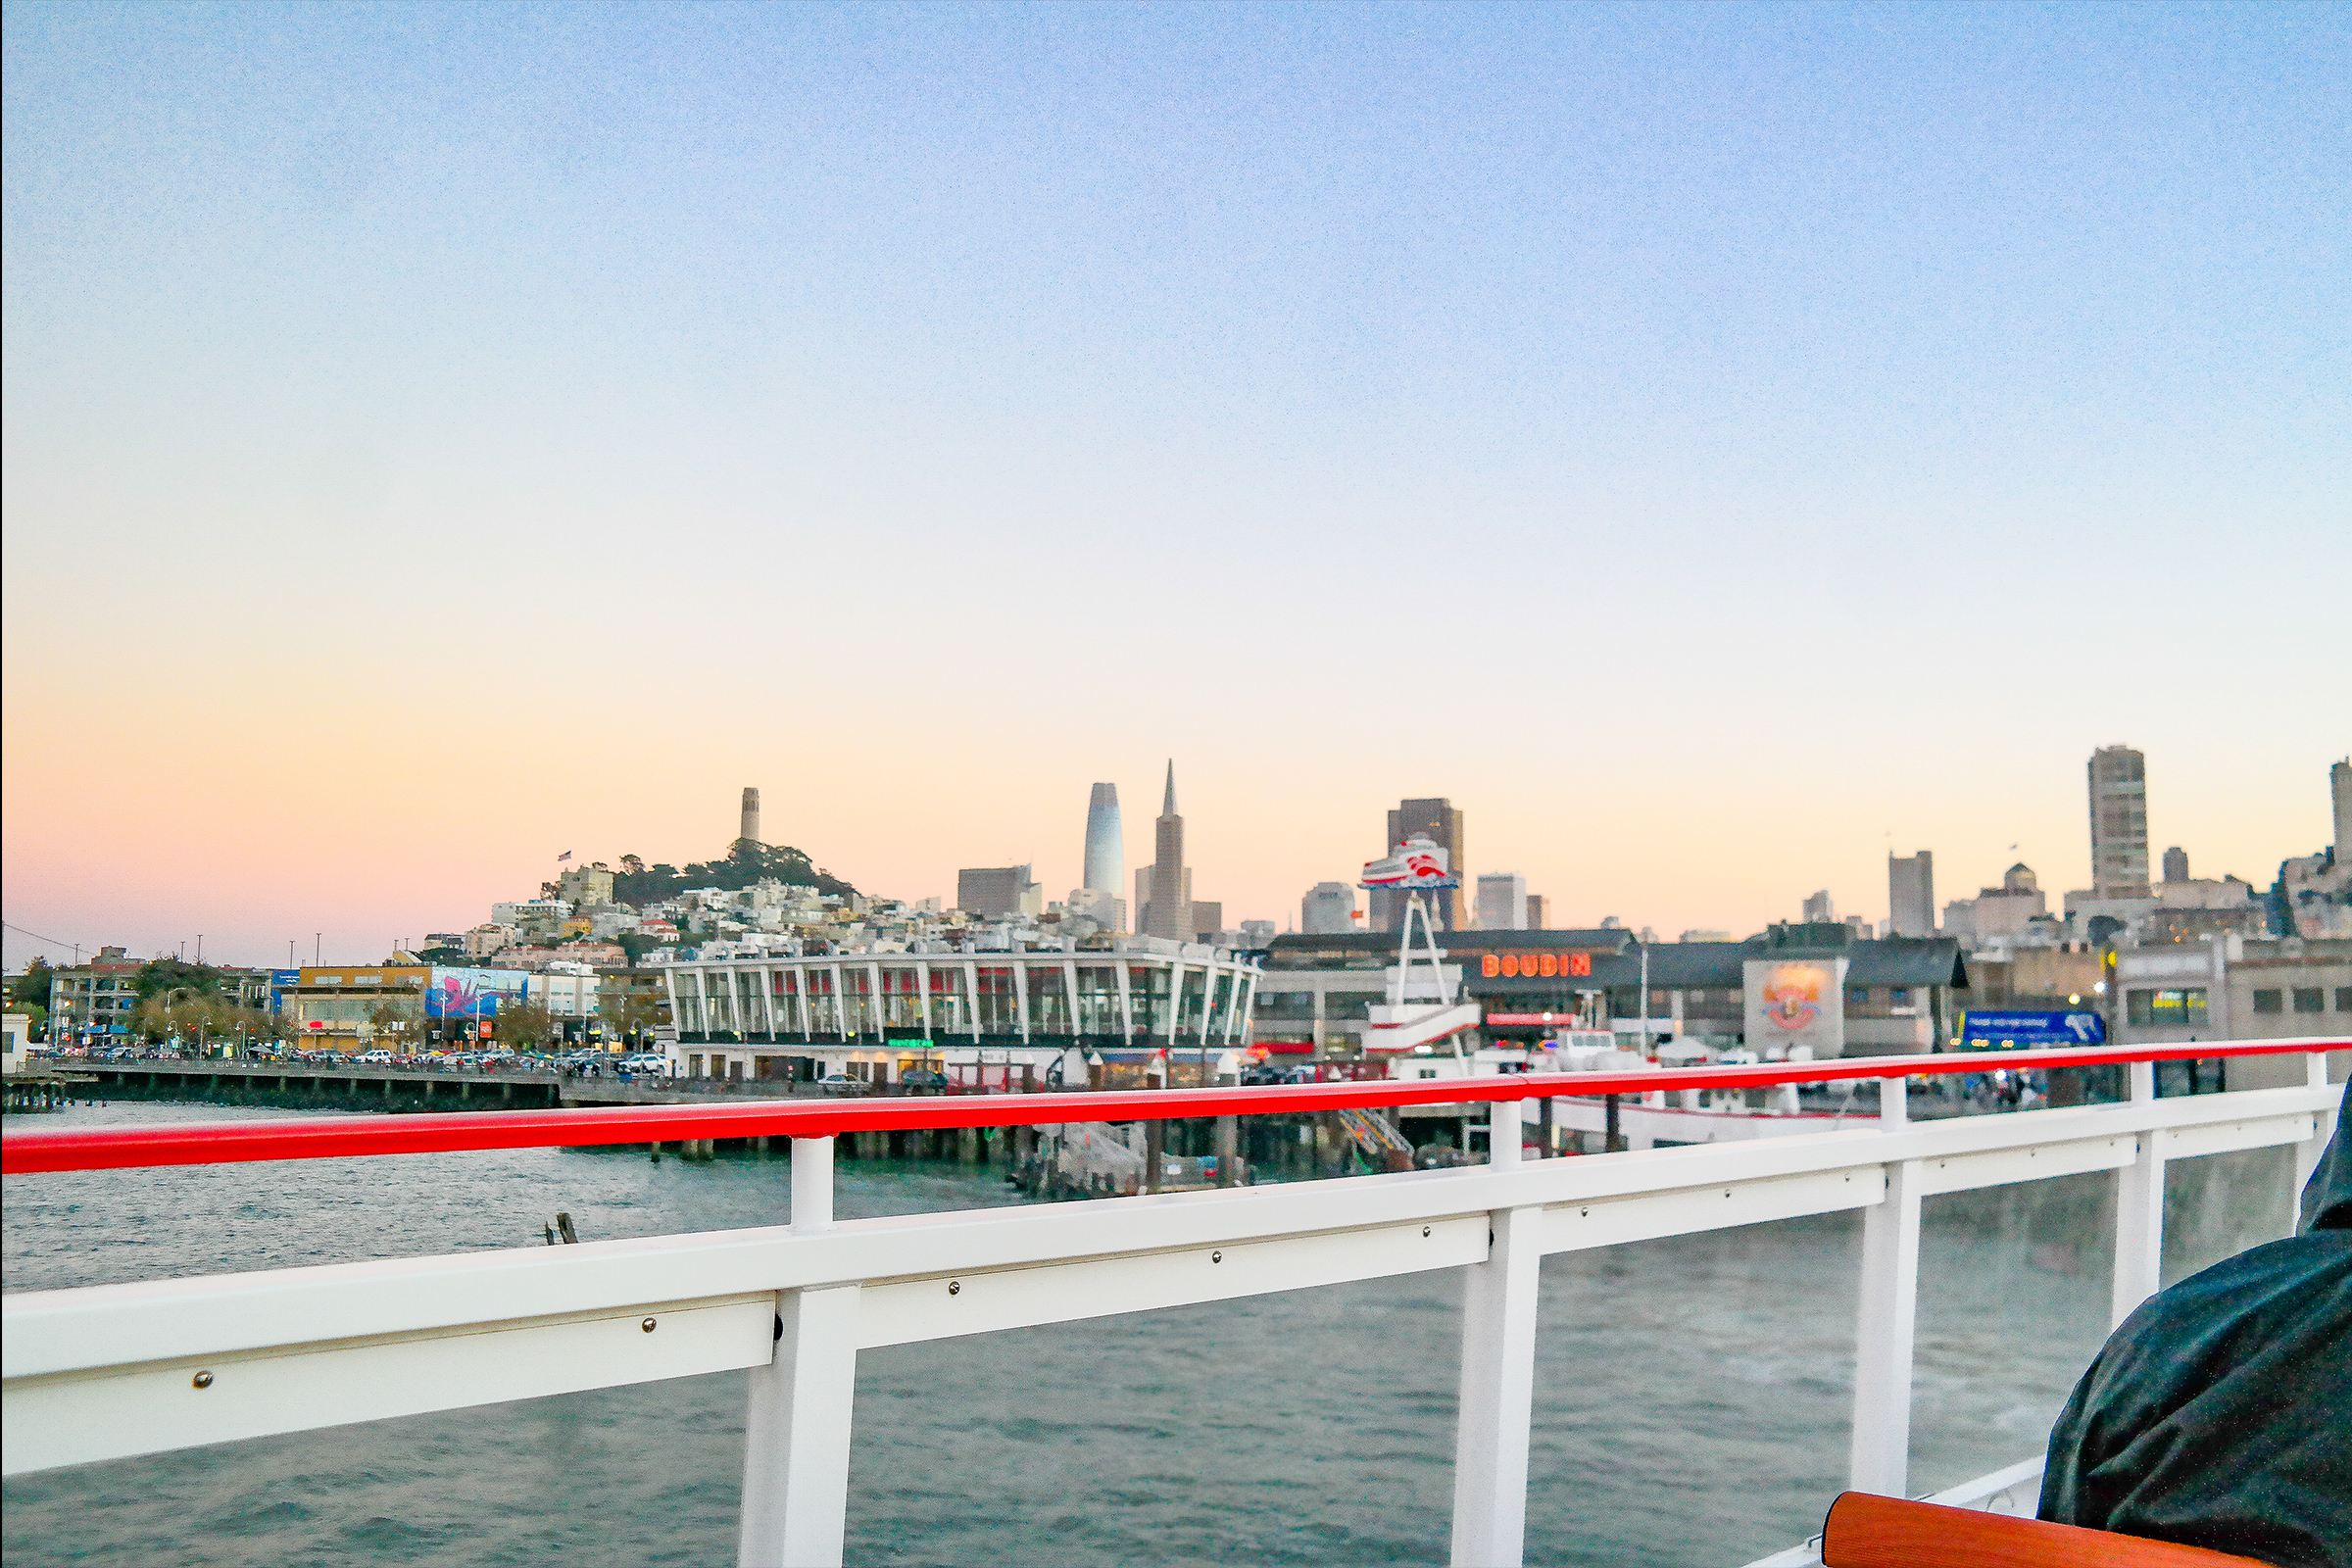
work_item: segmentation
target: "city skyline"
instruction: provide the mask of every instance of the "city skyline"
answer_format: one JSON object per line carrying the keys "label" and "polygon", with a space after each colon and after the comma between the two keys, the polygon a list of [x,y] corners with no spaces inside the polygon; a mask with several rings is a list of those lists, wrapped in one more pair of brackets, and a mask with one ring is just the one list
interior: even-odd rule
{"label": "city skyline", "polygon": [[[1820,866],[1836,867],[1826,886],[1840,910],[1878,921],[1886,917],[1887,872],[1883,844],[1836,837],[1826,822],[1820,849],[1789,848],[1761,864],[1780,868],[1768,874],[1754,865],[1734,865],[1730,876],[1709,880],[1701,860],[1675,866],[1683,893],[1651,909],[1640,904],[1640,877],[1619,879],[1589,900],[1574,892],[1546,894],[1546,915],[1553,928],[1587,928],[1613,914],[1629,928],[1653,927],[1663,939],[1684,928],[1732,929],[1738,936],[1800,916],[1806,881],[1821,887]],[[1997,825],[1969,848],[1931,847],[1945,886],[1955,890],[1999,884],[2010,866],[2023,860],[2051,893],[2089,886],[2089,836],[2082,818],[2082,766],[2094,746],[2064,764],[2031,816],[2045,830],[2009,839]],[[550,852],[533,870],[529,858],[506,845],[485,859],[512,872],[468,871],[440,901],[427,891],[379,906],[354,902],[367,917],[318,936],[327,962],[375,961],[402,936],[477,921],[492,902],[529,896],[564,868]],[[171,953],[183,942],[192,956],[198,934],[215,961],[260,965],[280,963],[289,938],[307,962],[319,925],[300,922],[271,931],[244,910],[215,906],[202,921],[174,929],[160,919],[74,930],[19,917],[12,898],[6,961],[19,967],[34,953],[57,956],[15,926],[69,944],[79,938],[84,956],[103,945],[124,945],[136,953]],[[2229,843],[2226,835],[2191,832],[2168,801],[2173,770],[2168,767],[2147,811],[2152,831],[2183,847],[2202,875],[2238,875],[2266,890],[2282,858],[2237,858],[2200,844]],[[1320,881],[1353,884],[1361,859],[1348,858],[1359,837],[1343,821],[1324,836],[1342,852],[1343,864],[1325,875],[1306,875],[1286,892],[1266,874],[1249,899],[1223,899],[1231,926],[1244,919],[1272,919],[1278,930],[1292,926],[1302,896]],[[868,894],[910,900],[939,896],[952,903],[960,858],[950,847],[932,870],[902,855],[896,863],[911,868],[905,877],[887,880],[863,872],[858,860],[802,843],[819,866],[847,878]],[[2332,842],[2334,759],[2328,759],[2305,775],[2307,841],[2280,839],[2291,855],[2309,854]],[[708,843],[660,854],[646,848],[651,835],[638,835],[633,848],[575,848],[572,863],[616,862],[625,852],[675,864],[724,855],[725,844]],[[1250,814],[1214,801],[1186,812],[1187,838],[1203,819],[1246,837]],[[1083,849],[1058,865],[1049,857],[1037,857],[1034,877],[1047,892],[1075,883]],[[713,838],[707,801],[701,808],[669,812],[680,838],[696,832]],[[2237,821],[2227,780],[2219,780],[2206,799],[2215,823]],[[1039,843],[1068,837],[1066,804],[1056,834],[1051,810],[1039,812],[1035,826]],[[1556,843],[1519,858],[1539,866],[1574,865]],[[1251,880],[1239,859],[1210,869],[1219,888]],[[553,836],[594,846],[600,830],[583,821]],[[977,830],[985,842],[1016,845],[1029,840],[989,827]],[[1550,886],[1574,885],[1570,878],[1549,870],[1522,874]],[[2280,800],[2279,820],[2291,821],[2295,803]],[[1315,865],[1295,853],[1279,863]],[[530,818],[520,831],[545,831],[545,824]],[[2237,843],[2254,843],[2240,822]],[[788,794],[769,786],[770,802]]]}
{"label": "city skyline", "polygon": [[[2121,737],[2148,757],[2150,841],[2249,879],[2329,842],[2326,769],[2348,746],[2315,689],[2343,657],[2325,598],[2280,591],[2352,575],[2341,366],[2352,361],[2343,8],[1838,10],[1803,8],[469,8],[12,7],[0,304],[0,848],[8,921],[52,938],[268,960],[318,930],[340,960],[538,886],[562,852],[683,862],[724,853],[725,801],[759,778],[764,835],[879,893],[949,895],[958,866],[1031,861],[1051,898],[1083,880],[1073,803],[1094,780],[1146,788],[1181,755],[1199,885],[1234,918],[1276,918],[1376,854],[1380,811],[1440,795],[1477,817],[1471,866],[1523,873],[1554,922],[1756,929],[1825,884],[1840,908],[1884,916],[1886,854],[1933,850],[1941,888],[1988,887],[2022,858],[2054,889],[2087,886],[2082,760]],[[1011,666],[1054,694],[1011,709],[982,676]],[[2218,656],[2210,626],[2260,619],[2242,655]]]}

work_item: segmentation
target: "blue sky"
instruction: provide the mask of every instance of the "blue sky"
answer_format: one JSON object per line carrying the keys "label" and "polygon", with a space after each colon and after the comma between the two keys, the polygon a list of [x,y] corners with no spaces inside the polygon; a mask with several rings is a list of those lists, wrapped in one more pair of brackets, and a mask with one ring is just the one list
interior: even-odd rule
{"label": "blue sky", "polygon": [[[470,922],[563,848],[681,859],[718,847],[742,783],[818,858],[881,892],[951,892],[956,865],[1036,859],[1053,889],[1074,882],[1088,782],[1120,779],[1139,831],[1161,759],[1177,756],[1205,898],[1280,920],[1303,888],[1379,852],[1380,812],[1399,795],[1446,794],[1472,812],[1472,869],[1520,868],[1569,915],[1752,929],[1827,882],[1845,907],[1884,913],[1883,852],[1932,846],[1965,894],[2025,844],[2051,887],[2082,880],[2082,759],[2118,739],[2149,750],[2156,836],[2250,876],[2326,841],[2324,766],[2352,746],[2342,628],[2348,528],[2347,13],[2335,7],[11,7],[6,10],[7,718],[13,735],[52,733],[89,691],[116,692],[135,755],[175,759],[181,787],[9,747],[9,918],[105,932],[348,923],[360,949],[423,923]],[[190,883],[237,889],[214,914]]]}

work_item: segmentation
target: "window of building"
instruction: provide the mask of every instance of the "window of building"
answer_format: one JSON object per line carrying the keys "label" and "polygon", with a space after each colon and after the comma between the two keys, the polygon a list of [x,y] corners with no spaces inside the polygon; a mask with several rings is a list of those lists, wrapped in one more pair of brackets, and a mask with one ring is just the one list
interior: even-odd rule
{"label": "window of building", "polygon": [[1896,1005],[1910,1004],[1912,998],[1911,990],[1907,987],[1897,987],[1890,990],[1890,1002]]}
{"label": "window of building", "polygon": [[2277,1014],[2282,1011],[2283,993],[2277,989],[2258,989],[2252,992],[2252,1005],[2256,1014]]}
{"label": "window of building", "polygon": [[2352,1012],[2352,987],[2340,987],[2335,990],[2334,999],[2334,1009],[2341,1012]]}
{"label": "window of building", "polygon": [[2208,1021],[2207,993],[2204,987],[2161,990],[2136,990],[2127,993],[2127,1022],[2134,1026],[2155,1027],[2203,1027]]}
{"label": "window of building", "polygon": [[2325,1010],[2325,993],[2323,987],[2294,988],[2292,995],[2292,1008],[2295,1013],[2319,1013]]}
{"label": "window of building", "polygon": [[1846,1003],[1850,1005],[1860,1005],[1867,1004],[1870,999],[1869,987],[1847,987],[1845,997]]}

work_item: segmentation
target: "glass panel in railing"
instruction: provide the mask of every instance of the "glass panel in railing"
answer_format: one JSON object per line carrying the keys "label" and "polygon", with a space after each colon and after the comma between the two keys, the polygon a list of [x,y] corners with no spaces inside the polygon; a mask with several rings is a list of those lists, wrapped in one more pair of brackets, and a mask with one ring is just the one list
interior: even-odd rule
{"label": "glass panel in railing", "polygon": [[2106,1337],[2112,1279],[2114,1177],[2102,1172],[1934,1196],[1924,1200],[1915,1348],[1909,1490],[1915,1494],[1942,1490],[2043,1452],[2051,1423]]}

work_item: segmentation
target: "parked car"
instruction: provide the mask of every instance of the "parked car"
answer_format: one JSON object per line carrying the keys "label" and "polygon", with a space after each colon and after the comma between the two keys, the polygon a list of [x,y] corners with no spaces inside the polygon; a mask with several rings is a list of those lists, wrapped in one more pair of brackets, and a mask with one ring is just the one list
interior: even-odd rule
{"label": "parked car", "polygon": [[641,1054],[621,1057],[617,1063],[618,1069],[631,1073],[646,1073],[658,1075],[666,1075],[670,1067],[669,1057],[662,1054]]}
{"label": "parked car", "polygon": [[863,1082],[840,1073],[832,1073],[817,1080],[817,1087],[829,1094],[863,1094],[867,1087]]}
{"label": "parked car", "polygon": [[358,1054],[351,1057],[353,1064],[381,1065],[390,1065],[394,1060],[393,1054],[388,1049],[374,1048]]}

